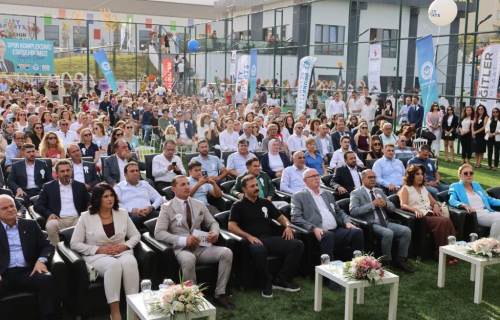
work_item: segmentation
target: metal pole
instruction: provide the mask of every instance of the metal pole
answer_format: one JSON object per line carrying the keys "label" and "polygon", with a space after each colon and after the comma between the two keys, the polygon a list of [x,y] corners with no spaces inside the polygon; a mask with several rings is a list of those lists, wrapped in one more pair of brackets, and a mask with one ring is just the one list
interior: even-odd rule
{"label": "metal pole", "polygon": [[87,66],[87,93],[90,92],[90,31],[89,27],[90,25],[90,21],[88,20],[86,20],[86,24],[87,40],[87,54],[86,58]]}
{"label": "metal pole", "polygon": [[205,83],[205,87],[207,84],[207,79],[208,65],[207,67],[208,61],[208,27],[207,29],[208,24],[205,24],[205,63],[204,67]]}
{"label": "metal pole", "polygon": [[247,15],[247,48],[249,51],[250,45],[250,32],[251,34],[250,25],[250,15]]}
{"label": "metal pole", "polygon": [[226,88],[227,84],[227,49],[228,31],[228,21],[226,18],[224,21],[224,63],[224,81],[225,89],[228,89]]}
{"label": "metal pole", "polygon": [[[345,86],[344,90],[345,94],[344,99],[347,106],[348,100],[347,101],[348,96],[348,85],[350,80],[349,77],[349,57],[351,52],[350,47],[351,49],[351,44],[349,35],[347,35],[348,39],[347,46],[347,53],[346,57],[347,57],[346,61],[345,76]],[[348,21],[352,20],[351,19],[352,5],[353,0],[349,0],[349,6]]]}
{"label": "metal pole", "polygon": [[[478,24],[480,0],[476,0],[475,25],[474,23],[475,29],[475,31],[473,39],[473,48],[472,64],[471,77],[470,92],[469,96],[475,96],[474,88],[475,86],[475,78],[476,64],[477,60],[476,56],[477,34],[479,26]],[[475,102],[475,98],[470,99],[470,103],[472,106]]]}
{"label": "metal pole", "polygon": [[273,85],[273,94],[275,90],[276,66],[276,52],[277,42],[275,38],[275,32],[277,35],[276,24],[276,18],[277,20],[276,13],[276,8],[274,11],[274,26],[272,30],[272,38],[270,39],[274,39],[273,46],[273,75],[272,79]]}
{"label": "metal pole", "polygon": [[[400,0],[399,14],[398,35],[399,41],[398,39],[397,52],[396,72],[396,76],[397,90],[395,96],[395,104],[394,108],[395,108],[396,115],[398,115],[398,107],[399,93],[402,89],[402,80],[401,82],[399,81],[400,73],[400,54],[401,40],[402,22],[402,18],[403,0]],[[396,123],[396,117],[393,121],[393,127],[395,127]]]}
{"label": "metal pole", "polygon": [[[466,0],[465,19],[465,29],[463,37],[464,39],[463,49],[462,66],[461,84],[460,91],[460,102],[462,105],[464,93],[465,69],[466,53],[467,42],[468,28],[469,5],[469,0]],[[460,110],[460,115],[462,111],[463,110]],[[462,109],[461,107],[460,105],[460,109]]]}
{"label": "metal pole", "polygon": [[137,95],[139,90],[138,89],[138,42],[137,27],[137,23],[134,24],[135,28],[135,87],[136,95]]}
{"label": "metal pole", "polygon": [[159,25],[158,32],[158,60],[158,72],[160,81],[160,85],[162,85],[162,55],[161,50],[162,52],[161,41],[161,33],[162,27],[163,26]]}
{"label": "metal pole", "polygon": [[[279,80],[280,88],[280,106],[282,105],[283,101],[283,96],[282,98],[283,92],[283,79],[282,75],[283,73],[283,51],[282,49],[282,53],[280,56],[280,82]],[[281,13],[280,30],[280,47],[283,47],[283,36],[287,36],[285,31],[285,35],[282,34],[283,26],[283,18],[284,12],[283,14],[283,9],[281,9]]]}
{"label": "metal pole", "polygon": [[[190,74],[191,73],[187,71],[191,68],[187,68],[188,62],[187,64],[186,51],[186,42],[187,44],[186,37],[186,27],[184,27],[184,33],[182,45],[182,50],[184,66],[183,83],[183,94],[186,94],[186,74]],[[180,45],[179,48],[181,48]]]}

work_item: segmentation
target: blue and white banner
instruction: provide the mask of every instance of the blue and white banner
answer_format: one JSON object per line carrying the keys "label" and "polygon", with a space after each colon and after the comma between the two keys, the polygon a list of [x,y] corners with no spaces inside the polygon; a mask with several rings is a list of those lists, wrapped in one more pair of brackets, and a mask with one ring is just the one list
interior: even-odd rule
{"label": "blue and white banner", "polygon": [[495,45],[490,45],[485,48],[481,56],[480,72],[478,77],[477,90],[476,94],[478,98],[476,104],[477,105],[481,104],[485,106],[488,112],[488,116],[491,116],[493,107],[496,107],[496,102],[500,72],[500,44],[493,44]]}
{"label": "blue and white banner", "polygon": [[237,68],[236,83],[237,87],[239,86],[244,97],[247,98],[248,96],[248,86],[250,71],[249,55],[243,55],[239,57],[238,62]]}
{"label": "blue and white banner", "polygon": [[48,73],[54,73],[54,66],[53,45],[53,41],[13,39],[5,38],[0,40],[0,72],[37,74]]}
{"label": "blue and white banner", "polygon": [[109,88],[115,92],[117,91],[117,87],[116,80],[108,60],[106,54],[103,49],[99,49],[101,50],[94,51],[93,55],[94,55],[95,60],[99,66],[105,77]]}
{"label": "blue and white banner", "polygon": [[[432,103],[438,101],[437,85],[434,61],[434,53],[432,35],[428,35],[416,41],[416,45],[418,60],[419,80],[421,96],[421,102],[424,107],[424,119],[425,119],[425,115],[430,109]],[[425,120],[423,123],[425,127]]]}
{"label": "blue and white banner", "polygon": [[249,100],[250,101],[252,101],[256,93],[257,81],[257,49],[254,48],[250,50],[250,74],[249,83],[250,81],[249,88],[250,93]]}
{"label": "blue and white banner", "polygon": [[295,112],[296,116],[297,116],[304,112],[306,107],[306,101],[307,103],[310,82],[313,68],[317,58],[311,56],[307,56],[300,59],[297,95]]}

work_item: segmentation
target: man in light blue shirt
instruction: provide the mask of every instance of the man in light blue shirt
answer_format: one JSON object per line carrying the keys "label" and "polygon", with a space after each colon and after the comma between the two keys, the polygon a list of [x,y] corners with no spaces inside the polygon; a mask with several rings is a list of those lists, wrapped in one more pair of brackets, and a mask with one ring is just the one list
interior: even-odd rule
{"label": "man in light blue shirt", "polygon": [[256,158],[256,156],[248,151],[248,141],[243,139],[238,142],[238,151],[229,155],[227,162],[227,168],[231,176],[237,177],[245,173],[247,169],[246,164],[247,161],[252,158]]}
{"label": "man in light blue shirt", "polygon": [[158,209],[164,201],[163,197],[147,182],[143,180],[140,180],[140,172],[139,165],[135,162],[130,162],[125,165],[124,170],[126,180],[115,185],[114,189],[118,197],[120,207],[125,208],[128,212],[135,225],[139,228],[143,228],[143,222],[159,215]]}
{"label": "man in light blue shirt", "polygon": [[10,171],[10,167],[12,164],[12,159],[15,158],[21,157],[20,153],[22,145],[24,144],[25,140],[25,133],[20,131],[18,131],[14,133],[13,137],[13,141],[6,147],[5,154],[5,166],[8,167],[6,171]]}
{"label": "man in light blue shirt", "polygon": [[216,181],[220,181],[225,178],[228,173],[221,159],[213,155],[209,155],[209,146],[207,140],[200,140],[197,147],[198,149],[199,155],[191,159],[191,162],[195,161],[200,163],[202,167],[202,171],[206,171],[207,176],[214,179]]}
{"label": "man in light blue shirt", "polygon": [[303,190],[305,186],[303,178],[303,174],[306,169],[305,164],[305,159],[303,151],[298,151],[293,154],[293,165],[288,167],[283,170],[280,183],[280,191],[286,192],[292,194]]}
{"label": "man in light blue shirt", "polygon": [[204,203],[212,214],[215,214],[219,212],[219,210],[208,202],[208,196],[210,195],[214,201],[222,198],[222,192],[220,188],[217,184],[215,180],[211,177],[206,176],[202,170],[202,164],[196,161],[191,161],[188,167],[189,172],[190,196]]}
{"label": "man in light blue shirt", "polygon": [[405,168],[403,164],[400,160],[395,158],[394,144],[388,144],[384,146],[384,156],[375,162],[372,169],[376,175],[377,184],[381,186],[384,190],[386,194],[392,194],[397,192],[403,184],[403,179],[405,172]]}

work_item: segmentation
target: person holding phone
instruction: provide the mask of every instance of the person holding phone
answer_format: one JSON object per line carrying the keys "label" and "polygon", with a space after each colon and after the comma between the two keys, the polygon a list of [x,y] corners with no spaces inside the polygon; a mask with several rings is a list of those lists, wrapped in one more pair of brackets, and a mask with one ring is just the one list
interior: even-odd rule
{"label": "person holding phone", "polygon": [[218,199],[222,198],[222,192],[216,181],[214,177],[208,177],[207,171],[202,170],[202,163],[195,161],[191,161],[188,166],[189,174],[190,196],[204,203],[204,204],[208,209],[210,213],[214,215],[219,212],[219,209],[209,203],[209,196],[215,201]]}
{"label": "person holding phone", "polygon": [[172,180],[178,175],[185,174],[186,172],[183,166],[181,158],[175,154],[176,148],[176,142],[173,140],[167,140],[164,144],[163,149],[163,153],[158,155],[153,158],[152,163],[152,175],[154,179],[155,185],[156,190],[162,190],[166,187],[171,185]]}

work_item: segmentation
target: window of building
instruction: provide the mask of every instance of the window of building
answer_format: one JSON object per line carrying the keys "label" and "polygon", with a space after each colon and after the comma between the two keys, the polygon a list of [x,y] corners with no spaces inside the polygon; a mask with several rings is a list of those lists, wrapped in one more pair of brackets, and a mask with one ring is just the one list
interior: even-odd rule
{"label": "window of building", "polygon": [[344,55],[344,39],[345,27],[341,26],[329,25],[315,25],[315,54],[328,55]]}
{"label": "window of building", "polygon": [[75,48],[79,48],[86,47],[87,45],[87,28],[84,26],[73,26],[73,47]]}
{"label": "window of building", "polygon": [[53,45],[54,47],[58,47],[60,46],[59,37],[59,26],[57,25],[48,25],[44,26],[44,39],[48,41],[53,41]]}
{"label": "window of building", "polygon": [[[276,27],[263,28],[263,39],[266,40],[268,39],[270,34],[276,35],[275,36],[276,40],[279,41],[287,41],[286,36],[287,25],[282,25],[284,26],[278,26],[275,28]],[[279,30],[279,34],[278,34],[276,30]]]}
{"label": "window of building", "polygon": [[[392,29],[370,29],[370,41],[382,41],[382,58],[397,58],[397,48],[399,35],[398,30]],[[390,40],[392,41],[385,41]]]}
{"label": "window of building", "polygon": [[151,32],[148,30],[139,30],[139,46],[141,50],[146,50],[148,47],[149,43],[150,43],[152,38],[151,36]]}

